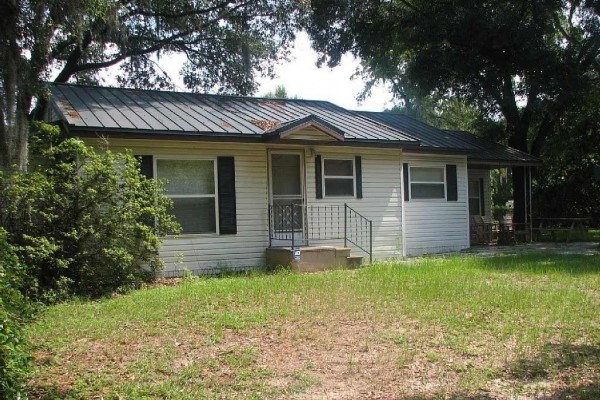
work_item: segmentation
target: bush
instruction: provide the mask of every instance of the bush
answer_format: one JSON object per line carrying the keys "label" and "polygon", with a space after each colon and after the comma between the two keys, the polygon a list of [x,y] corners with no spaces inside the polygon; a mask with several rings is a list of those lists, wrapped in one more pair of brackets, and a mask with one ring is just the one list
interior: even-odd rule
{"label": "bush", "polygon": [[98,296],[134,287],[153,278],[162,265],[158,255],[160,237],[170,232],[177,232],[178,226],[169,211],[173,203],[163,194],[163,188],[153,180],[144,178],[140,173],[138,160],[130,154],[115,154],[107,150],[99,153],[76,138],[61,138],[59,128],[45,124],[36,124],[30,143],[29,172],[0,178],[0,226],[5,227],[22,263],[29,267],[29,274],[33,279],[27,290],[47,301],[55,301],[71,295]]}
{"label": "bush", "polygon": [[497,221],[502,221],[507,214],[510,210],[511,209],[507,206],[503,205],[496,205],[492,206],[492,211],[493,219]]}
{"label": "bush", "polygon": [[0,228],[0,399],[17,398],[23,394],[25,379],[29,369],[31,361],[28,351],[28,346],[22,334],[21,326],[32,316],[34,309],[21,292],[26,272],[22,267],[12,247],[8,244],[6,232]]}

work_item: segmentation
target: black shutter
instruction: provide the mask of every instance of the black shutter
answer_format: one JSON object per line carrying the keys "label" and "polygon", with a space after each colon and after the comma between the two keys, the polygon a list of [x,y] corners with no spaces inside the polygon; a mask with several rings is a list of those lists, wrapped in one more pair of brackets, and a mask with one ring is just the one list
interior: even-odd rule
{"label": "black shutter", "polygon": [[153,179],[154,177],[154,173],[153,168],[154,170],[153,156],[151,155],[139,155],[137,156],[140,162],[140,171],[142,175],[149,179]]}
{"label": "black shutter", "polygon": [[219,222],[220,234],[237,234],[236,204],[235,177],[235,168],[234,157],[217,157],[218,185]]}
{"label": "black shutter", "polygon": [[403,163],[403,171],[404,191],[404,201],[409,201],[409,167],[408,163]]}
{"label": "black shutter", "polygon": [[481,216],[485,216],[485,208],[484,189],[484,179],[482,178],[480,178],[479,183],[479,187],[480,207],[480,214]]}
{"label": "black shutter", "polygon": [[316,197],[317,199],[321,199],[323,198],[323,194],[322,177],[322,165],[321,156],[316,154],[315,159],[315,173]]}
{"label": "black shutter", "polygon": [[361,156],[355,156],[356,179],[356,198],[361,199],[363,198],[362,187],[362,163]]}
{"label": "black shutter", "polygon": [[456,165],[447,164],[446,167],[447,192],[447,201],[458,201],[457,180],[457,169]]}

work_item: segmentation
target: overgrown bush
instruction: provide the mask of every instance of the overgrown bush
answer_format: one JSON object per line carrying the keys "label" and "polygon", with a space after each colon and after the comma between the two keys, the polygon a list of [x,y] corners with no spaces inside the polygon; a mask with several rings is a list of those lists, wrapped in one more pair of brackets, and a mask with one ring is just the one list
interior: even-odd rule
{"label": "overgrown bush", "polygon": [[21,292],[27,272],[19,262],[14,250],[7,241],[6,231],[0,228],[0,395],[0,399],[18,398],[23,392],[26,375],[30,366],[31,359],[29,355],[27,343],[24,338],[21,330],[23,323],[30,319],[35,309]]}
{"label": "overgrown bush", "polygon": [[30,143],[30,162],[28,172],[0,178],[0,226],[6,227],[10,243],[14,245],[21,262],[29,268],[29,275],[34,279],[27,289],[47,301],[59,300],[70,295],[97,296],[137,286],[142,282],[150,280],[161,266],[158,254],[161,236],[179,229],[169,210],[173,203],[164,195],[162,187],[153,180],[144,178],[140,173],[138,160],[130,154],[116,154],[106,150],[96,151],[78,139],[61,137],[59,128],[45,124],[36,124]]}

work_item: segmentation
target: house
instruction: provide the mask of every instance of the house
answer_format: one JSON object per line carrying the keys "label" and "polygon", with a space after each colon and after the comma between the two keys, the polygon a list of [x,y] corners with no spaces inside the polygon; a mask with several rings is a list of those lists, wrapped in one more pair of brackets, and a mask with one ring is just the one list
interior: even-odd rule
{"label": "house", "polygon": [[150,177],[167,180],[167,194],[174,200],[174,212],[183,229],[181,235],[165,238],[161,251],[167,274],[179,274],[184,268],[199,272],[248,268],[265,264],[266,249],[303,247],[303,257],[309,251],[347,245],[355,256],[382,259],[437,252],[458,251],[469,247],[469,214],[490,217],[490,169],[515,165],[530,166],[538,163],[537,159],[516,150],[484,141],[464,132],[442,131],[405,116],[386,113],[353,112],[324,101],[255,98],[53,84],[47,119],[61,123],[66,132],[95,145],[100,137],[114,151],[130,149],[141,158],[143,173]]}

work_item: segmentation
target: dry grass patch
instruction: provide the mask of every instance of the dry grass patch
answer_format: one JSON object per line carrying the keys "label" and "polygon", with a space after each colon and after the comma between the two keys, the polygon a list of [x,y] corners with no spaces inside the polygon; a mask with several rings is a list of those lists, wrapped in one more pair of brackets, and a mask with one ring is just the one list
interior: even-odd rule
{"label": "dry grass patch", "polygon": [[173,287],[154,287],[117,298],[94,302],[77,302],[51,307],[42,321],[29,329],[36,348],[37,369],[31,379],[32,398],[111,399],[165,398],[176,399],[221,398],[273,399],[282,398],[311,399],[557,398],[600,399],[600,305],[596,294],[600,285],[600,258],[596,256],[528,256],[427,258],[399,264],[380,264],[359,270],[303,275],[288,273],[190,280]]}

